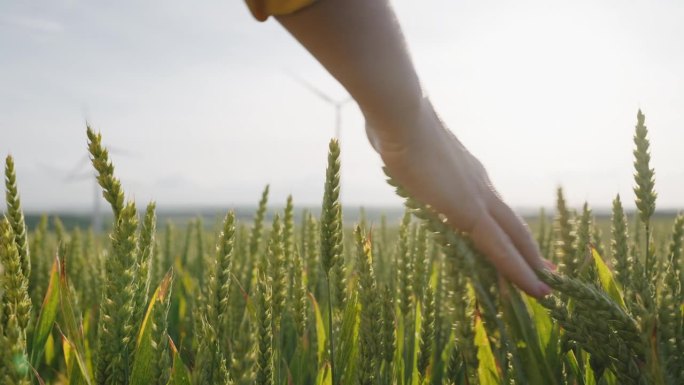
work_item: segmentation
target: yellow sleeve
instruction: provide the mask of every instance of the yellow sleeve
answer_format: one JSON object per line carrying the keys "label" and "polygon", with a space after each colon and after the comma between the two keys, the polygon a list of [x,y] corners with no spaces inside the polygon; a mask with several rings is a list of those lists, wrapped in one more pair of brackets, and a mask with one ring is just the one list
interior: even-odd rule
{"label": "yellow sleeve", "polygon": [[256,19],[260,21],[265,21],[270,15],[283,15],[293,13],[315,2],[317,0],[245,0],[251,12]]}

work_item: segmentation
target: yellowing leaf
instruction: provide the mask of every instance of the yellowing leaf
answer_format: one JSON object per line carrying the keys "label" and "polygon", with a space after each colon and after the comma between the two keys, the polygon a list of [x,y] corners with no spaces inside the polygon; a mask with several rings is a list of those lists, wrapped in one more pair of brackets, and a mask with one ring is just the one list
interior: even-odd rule
{"label": "yellowing leaf", "polygon": [[421,303],[417,301],[415,311],[415,318],[413,334],[413,340],[416,341],[413,347],[411,360],[408,365],[411,365],[411,372],[410,385],[419,385],[420,379],[418,368],[418,360],[420,345],[420,337],[422,318],[422,310]]}
{"label": "yellowing leaf", "polygon": [[626,306],[623,297],[622,292],[618,284],[615,280],[610,269],[606,265],[596,249],[592,247],[591,250],[601,284],[605,292],[617,303],[624,309],[626,310]]}
{"label": "yellowing leaf", "polygon": [[475,322],[475,344],[478,349],[477,357],[479,362],[478,369],[478,376],[480,385],[498,385],[501,383],[495,359],[487,335],[486,331],[480,317],[476,317]]}
{"label": "yellowing leaf", "polygon": [[330,367],[328,363],[320,368],[317,375],[315,384],[318,385],[332,385],[332,381]]}

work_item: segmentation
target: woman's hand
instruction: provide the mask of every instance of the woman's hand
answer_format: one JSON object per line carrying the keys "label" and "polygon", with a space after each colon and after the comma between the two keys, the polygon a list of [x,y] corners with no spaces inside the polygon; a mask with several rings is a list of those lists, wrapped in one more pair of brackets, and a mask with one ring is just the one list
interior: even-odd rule
{"label": "woman's hand", "polygon": [[405,127],[383,127],[383,122],[369,122],[366,129],[371,142],[382,158],[391,176],[398,182],[416,199],[431,206],[446,216],[448,221],[454,228],[469,234],[476,247],[491,261],[500,273],[530,295],[540,297],[550,294],[550,288],[537,278],[534,269],[541,269],[546,266],[534,241],[526,226],[501,198],[491,183],[483,166],[444,125],[435,112],[429,100],[423,99],[422,105],[416,110],[414,118],[405,119]]}
{"label": "woman's hand", "polygon": [[392,176],[416,198],[445,214],[453,227],[469,233],[477,248],[486,255],[503,275],[531,295],[538,297],[548,294],[550,289],[538,279],[532,269],[544,268],[544,263],[533,239],[521,221],[501,199],[492,186],[483,167],[444,126],[437,116],[428,100],[423,97],[423,91],[409,54],[398,22],[388,0],[319,0],[312,5],[292,14],[278,17],[278,21],[313,54],[316,58],[349,92],[357,102],[368,123],[367,132],[372,144],[381,156]]}

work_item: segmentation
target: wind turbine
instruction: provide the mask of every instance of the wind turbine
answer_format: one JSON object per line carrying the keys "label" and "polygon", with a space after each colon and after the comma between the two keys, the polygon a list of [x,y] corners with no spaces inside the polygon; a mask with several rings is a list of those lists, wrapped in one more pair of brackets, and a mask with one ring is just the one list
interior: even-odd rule
{"label": "wind turbine", "polygon": [[314,94],[327,103],[333,106],[335,110],[335,138],[339,140],[340,139],[341,129],[342,107],[354,100],[349,96],[343,99],[338,100],[334,99],[303,79],[293,73],[290,73],[290,77],[295,81],[301,85],[306,88]]}
{"label": "wind turbine", "polygon": [[[91,225],[94,232],[99,233],[103,230],[102,219],[102,190],[97,180],[97,175],[94,170],[84,170],[91,167],[90,155],[86,154],[77,161],[70,171],[66,172],[53,166],[41,164],[42,167],[52,173],[66,175],[60,178],[63,182],[70,183],[75,183],[86,180],[92,181],[93,185],[93,207],[91,213]],[[107,148],[110,154],[130,156],[137,156],[135,154],[125,150],[121,150],[108,146]]]}

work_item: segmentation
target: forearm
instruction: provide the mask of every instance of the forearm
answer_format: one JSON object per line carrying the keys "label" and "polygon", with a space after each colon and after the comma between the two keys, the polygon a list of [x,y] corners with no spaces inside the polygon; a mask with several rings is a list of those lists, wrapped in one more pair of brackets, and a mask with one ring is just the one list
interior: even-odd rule
{"label": "forearm", "polygon": [[293,14],[277,17],[278,21],[343,85],[357,102],[368,122],[379,127],[402,127],[409,116],[413,116],[421,104],[422,91],[397,20],[387,0],[320,0],[314,4]]}

